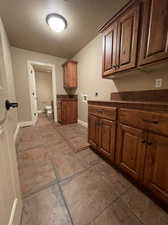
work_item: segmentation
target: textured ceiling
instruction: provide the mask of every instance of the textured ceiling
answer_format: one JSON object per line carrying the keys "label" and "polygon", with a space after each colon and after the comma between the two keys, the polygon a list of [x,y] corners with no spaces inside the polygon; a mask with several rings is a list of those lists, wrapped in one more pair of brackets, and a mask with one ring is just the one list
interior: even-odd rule
{"label": "textured ceiling", "polygon": [[[1,16],[6,28],[11,45],[16,47],[40,52],[66,58],[70,58],[76,53],[98,34],[98,28],[116,13],[122,6],[128,2],[128,0],[0,0],[0,16]],[[54,12],[62,15],[68,20],[68,28],[61,33],[53,33],[45,22],[46,15]]]}

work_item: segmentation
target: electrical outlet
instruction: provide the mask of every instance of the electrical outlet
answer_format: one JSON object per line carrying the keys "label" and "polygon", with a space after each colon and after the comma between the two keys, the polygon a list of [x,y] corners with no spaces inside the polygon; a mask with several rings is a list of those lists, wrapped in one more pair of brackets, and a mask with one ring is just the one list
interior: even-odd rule
{"label": "electrical outlet", "polygon": [[161,88],[162,86],[162,79],[155,79],[155,88]]}

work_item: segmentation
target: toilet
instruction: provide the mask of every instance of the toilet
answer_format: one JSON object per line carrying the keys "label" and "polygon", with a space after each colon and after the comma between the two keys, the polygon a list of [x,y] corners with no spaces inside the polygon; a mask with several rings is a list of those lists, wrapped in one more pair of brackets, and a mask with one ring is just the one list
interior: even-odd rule
{"label": "toilet", "polygon": [[51,116],[52,112],[53,114],[52,107],[51,105],[47,105],[46,107],[45,105],[45,112],[47,116]]}

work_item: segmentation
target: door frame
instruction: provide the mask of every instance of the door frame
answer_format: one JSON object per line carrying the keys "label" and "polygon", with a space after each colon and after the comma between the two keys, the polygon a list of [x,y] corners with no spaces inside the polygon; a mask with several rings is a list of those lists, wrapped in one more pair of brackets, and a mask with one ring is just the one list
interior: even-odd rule
{"label": "door frame", "polygon": [[53,99],[54,115],[54,121],[57,122],[57,106],[56,102],[57,100],[56,96],[57,92],[56,83],[56,73],[55,66],[54,64],[50,64],[37,61],[28,60],[27,63],[28,78],[29,82],[29,93],[31,108],[31,116],[32,120],[31,121],[34,126],[36,124],[33,121],[33,105],[31,99],[31,88],[30,88],[31,86],[31,82],[29,74],[29,67],[34,65],[45,66],[49,67],[51,68],[52,78],[52,89]]}

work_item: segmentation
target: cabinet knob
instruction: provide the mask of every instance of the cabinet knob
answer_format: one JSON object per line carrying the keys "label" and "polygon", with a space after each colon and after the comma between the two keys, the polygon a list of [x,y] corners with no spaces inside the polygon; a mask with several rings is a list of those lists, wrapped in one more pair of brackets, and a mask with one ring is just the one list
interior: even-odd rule
{"label": "cabinet knob", "polygon": [[151,142],[147,142],[147,145],[150,146],[153,144]]}

